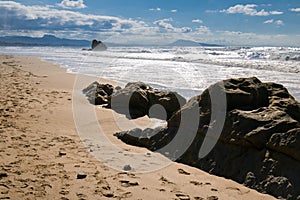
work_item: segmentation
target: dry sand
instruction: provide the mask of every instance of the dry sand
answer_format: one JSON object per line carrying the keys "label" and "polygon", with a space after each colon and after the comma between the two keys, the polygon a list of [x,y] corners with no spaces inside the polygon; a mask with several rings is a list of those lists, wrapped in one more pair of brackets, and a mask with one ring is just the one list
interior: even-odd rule
{"label": "dry sand", "polygon": [[[72,109],[72,96],[74,81],[76,77],[74,74],[67,74],[65,70],[53,64],[32,57],[0,56],[1,96],[0,111],[0,190],[0,199],[211,199],[257,199],[274,199],[273,197],[259,193],[233,181],[224,178],[211,175],[198,169],[177,163],[173,163],[165,168],[148,173],[122,172],[112,169],[92,156],[91,149],[83,145],[75,127]],[[104,131],[108,138],[114,143],[127,151],[149,153],[148,150],[130,146],[119,141],[111,135],[120,129],[115,120],[122,120],[122,116],[116,117],[111,110],[97,108],[96,113]],[[146,125],[150,123],[148,119],[141,119],[138,123]],[[78,179],[78,174],[87,175]]]}

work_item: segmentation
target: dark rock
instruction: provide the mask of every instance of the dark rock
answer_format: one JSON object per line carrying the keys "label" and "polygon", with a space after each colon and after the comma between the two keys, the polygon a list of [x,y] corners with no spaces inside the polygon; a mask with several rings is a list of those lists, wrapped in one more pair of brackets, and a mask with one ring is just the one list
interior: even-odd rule
{"label": "dark rock", "polygon": [[116,91],[111,97],[111,108],[117,112],[123,114],[124,114],[129,118],[135,119],[136,118],[142,117],[148,114],[149,106],[149,101],[147,97],[147,92],[148,86],[141,83],[133,84],[134,83],[129,83],[123,89],[119,90]]}
{"label": "dark rock", "polygon": [[128,171],[132,170],[132,167],[129,165],[125,165],[123,168],[124,171]]}
{"label": "dark rock", "polygon": [[59,156],[63,156],[66,155],[66,152],[62,151],[59,151]]}
{"label": "dark rock", "polygon": [[81,174],[77,174],[77,179],[83,179],[87,177],[87,175],[85,174],[79,173]]}
{"label": "dark rock", "polygon": [[180,107],[186,103],[186,99],[181,96],[175,92],[154,89],[148,85],[144,83],[140,82],[132,82],[127,84],[123,89],[119,87],[114,88],[111,84],[101,84],[97,82],[94,82],[84,89],[83,88],[83,92],[87,97],[90,103],[96,105],[104,105],[109,108],[110,108],[119,113],[124,114],[131,119],[135,119],[147,115],[150,117],[156,118],[164,120],[169,119]]}
{"label": "dark rock", "polygon": [[272,176],[267,177],[267,179],[262,183],[263,185],[263,191],[267,193],[271,193],[275,196],[280,198],[284,198],[287,199],[287,197],[292,197],[291,195],[293,192],[293,187],[287,178],[283,177],[275,177],[271,175]]}
{"label": "dark rock", "polygon": [[185,104],[186,100],[181,96],[175,92],[167,91],[162,91],[155,89],[148,85],[144,83],[140,82],[134,82],[126,84],[125,88],[116,91],[111,97],[111,108],[117,112],[124,114],[129,118],[135,119],[147,115],[150,117],[154,117],[156,118],[165,120],[170,118],[174,112],[180,109],[181,106]]}
{"label": "dark rock", "polygon": [[110,96],[111,96],[114,90],[114,88],[112,85],[108,84],[101,84],[95,81],[96,82],[94,82],[84,89],[82,90],[85,95],[87,96],[88,100],[91,104],[98,105],[108,105],[110,100]]}
{"label": "dark rock", "polygon": [[94,39],[92,42],[92,49],[90,50],[97,51],[103,51],[107,49],[106,45],[100,41],[98,41]]}
{"label": "dark rock", "polygon": [[[211,86],[200,95],[192,98],[178,110],[169,115],[167,128],[157,130],[153,129],[147,129],[148,137],[144,137],[146,130],[135,130],[133,135],[131,131],[115,134],[118,138],[127,143],[148,148],[160,152],[160,149],[171,143],[180,134],[180,138],[173,148],[169,149],[167,156],[171,158],[182,146],[186,145],[185,141],[192,137],[192,141],[186,150],[176,160],[183,163],[197,167],[213,174],[231,179],[262,192],[286,199],[296,199],[300,194],[300,183],[299,179],[300,163],[300,104],[288,92],[286,88],[279,84],[273,83],[263,83],[255,77],[250,78],[228,79]],[[226,97],[224,101],[219,100],[222,96]],[[196,129],[196,135],[191,134]],[[158,94],[152,101],[156,98],[160,98]],[[223,114],[225,119],[220,118]],[[153,134],[149,134],[152,130]]]}
{"label": "dark rock", "polygon": [[274,133],[270,138],[267,144],[267,146],[268,148],[278,152],[283,153],[298,161],[300,161],[300,128],[296,128],[298,129],[293,129],[287,132],[278,133]]}

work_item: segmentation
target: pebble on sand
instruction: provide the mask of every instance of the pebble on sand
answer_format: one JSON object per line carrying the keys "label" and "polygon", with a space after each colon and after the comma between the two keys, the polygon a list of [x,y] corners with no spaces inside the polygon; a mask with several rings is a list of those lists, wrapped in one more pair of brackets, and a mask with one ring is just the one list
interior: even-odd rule
{"label": "pebble on sand", "polygon": [[83,179],[87,177],[87,175],[85,174],[80,173],[78,174],[77,175],[77,179]]}

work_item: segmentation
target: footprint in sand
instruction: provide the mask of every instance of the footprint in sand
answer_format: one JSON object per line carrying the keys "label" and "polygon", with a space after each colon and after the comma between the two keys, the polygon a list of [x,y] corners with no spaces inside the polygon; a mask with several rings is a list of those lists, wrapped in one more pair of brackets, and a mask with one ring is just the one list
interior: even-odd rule
{"label": "footprint in sand", "polygon": [[139,183],[135,181],[136,182],[132,182],[127,180],[121,180],[119,181],[121,184],[121,186],[125,187],[138,186],[139,184]]}
{"label": "footprint in sand", "polygon": [[204,184],[201,182],[191,180],[190,183],[196,186],[199,186]]}
{"label": "footprint in sand", "polygon": [[117,197],[121,199],[124,198],[129,198],[133,195],[132,194],[131,192],[126,192],[124,193]]}
{"label": "footprint in sand", "polygon": [[216,196],[211,196],[207,197],[207,200],[216,200],[220,199]]}
{"label": "footprint in sand", "polygon": [[194,200],[204,200],[204,198],[202,197],[194,197]]}
{"label": "footprint in sand", "polygon": [[162,181],[162,184],[174,184],[174,183],[166,179],[165,177],[161,176],[162,177],[158,180]]}
{"label": "footprint in sand", "polygon": [[180,168],[178,170],[179,174],[188,175],[190,175],[190,173]]}
{"label": "footprint in sand", "polygon": [[247,189],[243,191],[239,188],[235,187],[226,187],[226,189],[231,190],[239,191],[237,192],[242,195],[243,194],[249,193],[251,191]]}
{"label": "footprint in sand", "polygon": [[189,195],[184,194],[180,193],[176,193],[175,195],[181,200],[190,200],[190,199]]}

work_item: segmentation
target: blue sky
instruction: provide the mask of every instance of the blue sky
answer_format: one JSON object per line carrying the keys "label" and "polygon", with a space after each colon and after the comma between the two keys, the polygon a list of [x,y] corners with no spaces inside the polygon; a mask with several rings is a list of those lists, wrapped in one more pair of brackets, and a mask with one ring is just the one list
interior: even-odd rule
{"label": "blue sky", "polygon": [[135,44],[165,44],[180,39],[187,39],[196,41],[232,45],[251,45],[300,46],[300,0],[270,0],[266,1],[260,0],[242,0],[238,1],[234,0],[140,0],[69,0],[16,0],[14,1],[0,1],[0,28],[1,35],[13,35],[42,36],[46,34],[53,34],[60,37],[92,40],[94,38],[104,41]]}

